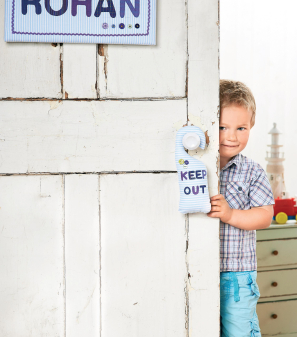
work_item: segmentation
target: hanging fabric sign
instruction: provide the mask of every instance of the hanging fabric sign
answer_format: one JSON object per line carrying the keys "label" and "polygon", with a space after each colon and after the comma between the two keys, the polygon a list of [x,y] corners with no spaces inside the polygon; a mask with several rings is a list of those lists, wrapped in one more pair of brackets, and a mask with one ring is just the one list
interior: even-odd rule
{"label": "hanging fabric sign", "polygon": [[5,15],[5,41],[10,42],[30,42],[83,43],[112,44],[131,44],[152,45],[156,45],[156,0],[6,0]]}

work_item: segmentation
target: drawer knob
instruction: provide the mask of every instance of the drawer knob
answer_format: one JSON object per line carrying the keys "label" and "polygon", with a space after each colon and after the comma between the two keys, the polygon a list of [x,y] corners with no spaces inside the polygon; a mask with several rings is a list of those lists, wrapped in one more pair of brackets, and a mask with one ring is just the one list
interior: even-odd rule
{"label": "drawer knob", "polygon": [[275,287],[279,284],[277,282],[273,282],[271,285],[274,287]]}
{"label": "drawer knob", "polygon": [[276,314],[272,314],[271,317],[271,318],[276,319],[277,317],[277,315]]}
{"label": "drawer knob", "polygon": [[278,251],[276,250],[275,250],[271,253],[274,255],[278,255]]}

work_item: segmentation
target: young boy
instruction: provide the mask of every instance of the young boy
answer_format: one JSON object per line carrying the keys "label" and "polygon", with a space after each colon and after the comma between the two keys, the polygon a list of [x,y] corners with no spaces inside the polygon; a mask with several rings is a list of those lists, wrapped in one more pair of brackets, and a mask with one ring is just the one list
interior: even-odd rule
{"label": "young boy", "polygon": [[220,129],[219,133],[220,171],[220,194],[215,196],[211,197],[211,211],[207,214],[209,217],[220,218],[220,253],[221,263],[220,267],[221,309],[221,337],[240,337],[261,336],[256,309],[257,301],[260,295],[256,279],[257,275],[256,244],[256,230],[268,227],[272,222],[274,198],[268,179],[262,167],[252,160],[239,153],[246,147],[249,137],[250,130],[255,123],[256,104],[253,95],[247,86],[240,82],[228,80],[220,80]]}

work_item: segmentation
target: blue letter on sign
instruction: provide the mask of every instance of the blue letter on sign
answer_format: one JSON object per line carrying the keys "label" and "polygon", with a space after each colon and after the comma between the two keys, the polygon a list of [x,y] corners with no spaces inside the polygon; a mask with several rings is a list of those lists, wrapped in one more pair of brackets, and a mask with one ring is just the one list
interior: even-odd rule
{"label": "blue letter on sign", "polygon": [[122,19],[125,15],[125,4],[127,3],[131,11],[134,16],[134,17],[138,17],[140,13],[140,9],[139,0],[135,0],[135,6],[134,8],[130,0],[121,0],[120,5],[120,15]]}
{"label": "blue letter on sign", "polygon": [[108,7],[102,7],[104,0],[99,0],[95,13],[95,17],[99,17],[101,14],[101,12],[109,12],[111,17],[114,18],[116,17],[116,13],[115,8],[113,4],[112,0],[108,0]]}
{"label": "blue letter on sign", "polygon": [[60,16],[64,14],[67,11],[68,7],[68,0],[63,0],[63,4],[61,9],[57,11],[53,10],[50,4],[50,0],[45,0],[45,7],[48,13],[54,16]]}
{"label": "blue letter on sign", "polygon": [[87,17],[89,17],[91,16],[92,8],[92,1],[90,0],[73,0],[72,3],[72,16],[76,16],[77,14],[77,7],[78,5],[82,5],[86,6],[86,13]]}
{"label": "blue letter on sign", "polygon": [[36,14],[41,14],[41,8],[40,1],[42,0],[22,0],[22,14],[25,15],[27,14],[27,6],[30,5],[34,5],[35,7]]}

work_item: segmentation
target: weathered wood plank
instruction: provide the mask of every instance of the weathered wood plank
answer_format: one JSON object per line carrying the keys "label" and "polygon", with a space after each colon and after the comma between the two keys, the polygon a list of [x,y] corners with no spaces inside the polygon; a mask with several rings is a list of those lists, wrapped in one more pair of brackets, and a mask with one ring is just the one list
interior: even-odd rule
{"label": "weathered wood plank", "polygon": [[176,337],[185,336],[185,295],[184,291],[186,275],[185,251],[186,247],[185,224],[185,217],[178,213],[178,186],[176,174],[122,174],[118,175],[100,175],[100,189],[102,245],[102,263],[101,268],[102,282],[102,337],[121,336],[140,337]]}
{"label": "weathered wood plank", "polygon": [[[218,0],[205,0],[201,1],[189,0],[188,5],[188,48],[189,56],[188,85],[188,109],[189,125],[193,124],[201,128],[209,137],[209,144],[206,150],[199,150],[191,153],[198,156],[208,169],[210,196],[218,194],[219,167],[218,162],[218,135],[219,76],[218,63],[219,38],[218,33]],[[202,336],[208,337],[219,336],[220,323],[219,280],[220,267],[219,262],[219,220],[209,218],[203,213],[189,215],[189,245],[187,255],[190,276],[189,281],[189,333],[191,337]]]}
{"label": "weathered wood plank", "polygon": [[0,40],[0,98],[5,98],[9,97],[18,98],[34,98],[39,97],[58,98],[62,98],[60,78],[60,49],[59,45],[55,47],[50,44],[32,43],[8,43],[4,42],[4,13],[5,1],[0,1],[0,15],[1,19],[0,32],[1,39]]}
{"label": "weathered wood plank", "polygon": [[63,226],[64,219],[63,198],[63,185],[62,176],[26,176],[0,177],[0,221],[1,225],[0,244],[0,262],[1,266],[0,289],[1,293],[0,316],[0,326],[1,336],[28,337],[53,336],[64,337],[64,262],[64,249]]}
{"label": "weathered wood plank", "polygon": [[96,83],[96,44],[63,44],[63,94],[64,98],[97,98]]}
{"label": "weathered wood plank", "polygon": [[186,100],[181,100],[172,101],[128,102],[113,101],[103,102],[77,102],[73,101],[53,102],[0,102],[1,163],[0,171],[4,173],[45,172],[97,172],[101,171],[176,170],[174,159],[176,128],[186,123]]}
{"label": "weathered wood plank", "polygon": [[186,85],[187,43],[187,22],[185,1],[175,0],[163,0],[157,2],[157,46],[110,45],[104,45],[104,51],[98,59],[98,67],[99,71],[98,81],[101,98],[162,97],[185,97]]}
{"label": "weathered wood plank", "polygon": [[66,276],[66,337],[79,337],[83,336],[94,337],[100,337],[100,300],[99,249],[99,180],[98,175],[65,175],[65,254]]}

